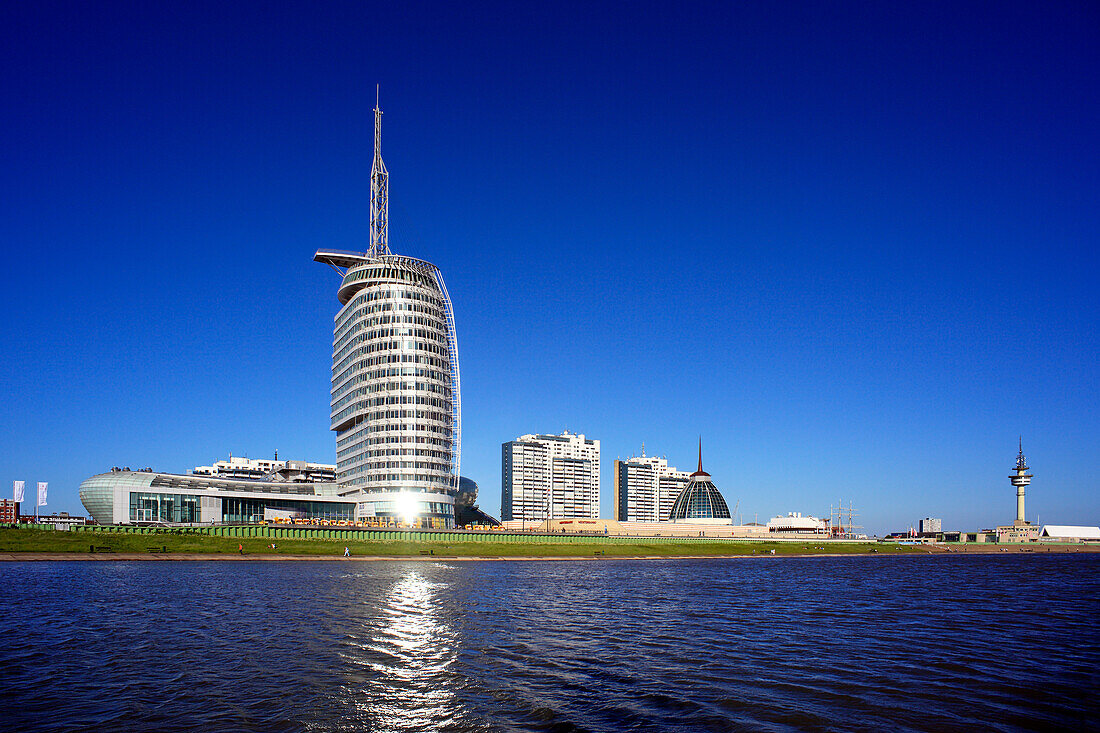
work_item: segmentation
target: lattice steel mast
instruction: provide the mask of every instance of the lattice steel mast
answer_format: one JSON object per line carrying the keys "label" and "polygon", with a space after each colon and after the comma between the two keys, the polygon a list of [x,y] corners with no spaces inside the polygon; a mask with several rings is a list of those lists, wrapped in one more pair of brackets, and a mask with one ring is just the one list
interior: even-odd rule
{"label": "lattice steel mast", "polygon": [[379,90],[376,85],[376,105],[374,109],[374,154],[371,172],[370,231],[370,245],[367,253],[371,258],[390,254],[388,243],[388,172],[381,156],[381,112],[378,101]]}

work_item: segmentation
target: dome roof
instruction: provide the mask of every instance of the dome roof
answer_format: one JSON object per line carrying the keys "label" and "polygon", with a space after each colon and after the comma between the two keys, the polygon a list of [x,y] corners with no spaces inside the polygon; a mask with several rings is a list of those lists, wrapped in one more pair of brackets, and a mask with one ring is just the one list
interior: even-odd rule
{"label": "dome roof", "polygon": [[701,440],[700,443],[698,470],[692,474],[689,482],[677,497],[672,507],[668,520],[673,522],[688,519],[731,519],[731,514],[724,499],[712,481],[710,475],[703,471],[701,457]]}
{"label": "dome roof", "polygon": [[689,483],[680,493],[674,503],[670,512],[669,521],[677,521],[687,519],[731,519],[731,514],[725,501],[709,477],[693,476]]}

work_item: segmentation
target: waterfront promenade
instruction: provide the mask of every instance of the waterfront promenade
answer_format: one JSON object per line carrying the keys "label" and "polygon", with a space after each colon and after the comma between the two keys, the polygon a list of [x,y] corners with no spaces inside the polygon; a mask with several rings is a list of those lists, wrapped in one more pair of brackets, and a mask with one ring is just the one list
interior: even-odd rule
{"label": "waterfront promenade", "polygon": [[156,528],[124,526],[88,526],[76,531],[0,527],[0,561],[57,560],[102,561],[185,561],[189,560],[264,561],[471,560],[549,560],[758,558],[844,556],[1040,554],[1100,551],[1100,545],[1065,543],[940,543],[928,544],[868,541],[831,540],[820,537],[765,539],[638,537],[574,534],[304,528],[288,529],[258,526]]}

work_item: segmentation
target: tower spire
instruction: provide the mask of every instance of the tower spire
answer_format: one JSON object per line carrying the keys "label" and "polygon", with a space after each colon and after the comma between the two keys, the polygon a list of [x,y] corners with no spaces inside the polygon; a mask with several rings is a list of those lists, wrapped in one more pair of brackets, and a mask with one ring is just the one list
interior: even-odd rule
{"label": "tower spire", "polygon": [[371,171],[370,232],[370,246],[367,254],[371,257],[390,254],[388,243],[388,172],[382,159],[381,150],[381,120],[382,114],[379,103],[379,85],[376,85],[376,104],[374,108],[374,153]]}
{"label": "tower spire", "polygon": [[697,471],[691,475],[692,477],[701,476],[710,476],[703,469],[702,465],[701,448],[701,437],[700,435],[699,443],[698,464]]}

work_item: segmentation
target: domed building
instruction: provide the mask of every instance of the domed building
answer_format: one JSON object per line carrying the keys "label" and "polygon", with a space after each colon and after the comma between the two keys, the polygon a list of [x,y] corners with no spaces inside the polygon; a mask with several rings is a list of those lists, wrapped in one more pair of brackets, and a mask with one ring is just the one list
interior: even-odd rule
{"label": "domed building", "polygon": [[701,456],[701,441],[700,439],[698,470],[691,474],[689,482],[677,497],[670,511],[668,522],[732,523],[732,517],[725,500],[712,481],[710,475],[703,470]]}

